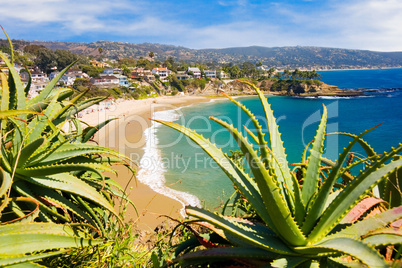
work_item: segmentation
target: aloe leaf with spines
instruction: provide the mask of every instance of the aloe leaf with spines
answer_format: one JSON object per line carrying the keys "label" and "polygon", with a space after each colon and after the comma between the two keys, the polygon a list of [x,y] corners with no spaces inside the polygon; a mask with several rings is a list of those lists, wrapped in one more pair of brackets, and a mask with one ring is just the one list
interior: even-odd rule
{"label": "aloe leaf with spines", "polygon": [[369,129],[354,138],[344,150],[337,160],[335,166],[333,166],[329,175],[327,179],[323,184],[318,191],[317,196],[314,201],[314,202],[311,206],[311,211],[306,216],[305,221],[302,227],[304,233],[310,232],[313,227],[316,223],[317,219],[322,215],[326,201],[330,194],[333,189],[334,185],[340,176],[341,171],[345,162],[347,158],[348,154],[359,139],[369,132],[376,128],[377,126]]}
{"label": "aloe leaf with spines", "polygon": [[35,97],[28,101],[28,106],[44,101],[54,89],[57,83],[65,73],[69,69],[78,61],[74,61],[60,72],[55,78],[51,80],[39,94]]}
{"label": "aloe leaf with spines", "polygon": [[310,152],[310,156],[308,159],[308,165],[305,170],[304,179],[302,187],[302,200],[304,205],[307,206],[309,203],[312,197],[317,191],[320,178],[320,171],[321,157],[323,152],[325,131],[326,127],[327,115],[327,110],[325,106],[323,106],[323,113],[321,121],[314,141]]}
{"label": "aloe leaf with spines", "polygon": [[[326,108],[324,107],[323,115],[307,161],[300,164],[303,184],[299,185],[295,175],[286,164],[286,168],[277,159],[284,156],[283,142],[271,141],[271,146],[277,146],[276,150],[268,149],[270,163],[265,163],[244,136],[232,126],[221,120],[213,117],[209,118],[222,126],[234,137],[248,163],[252,176],[247,175],[219,149],[207,139],[189,129],[172,122],[156,121],[179,131],[195,142],[214,159],[235,185],[237,189],[261,218],[263,223],[276,234],[272,237],[263,235],[256,229],[235,219],[229,219],[202,209],[187,207],[187,213],[196,219],[190,219],[189,223],[196,221],[207,222],[209,224],[200,224],[221,236],[226,241],[224,245],[231,244],[233,248],[241,248],[251,244],[272,253],[278,253],[278,247],[285,246],[290,249],[290,253],[283,252],[280,257],[290,261],[299,258],[305,264],[317,265],[328,263],[337,264],[344,268],[344,262],[337,257],[350,255],[357,261],[350,262],[351,265],[372,263],[380,267],[389,267],[385,260],[374,247],[365,242],[364,238],[371,235],[370,240],[382,245],[402,244],[402,237],[398,233],[384,234],[389,222],[402,217],[402,211],[395,210],[387,214],[380,214],[371,220],[367,219],[362,221],[367,227],[363,228],[352,237],[348,232],[354,232],[354,222],[347,228],[339,224],[346,213],[368,194],[371,194],[373,187],[402,165],[402,159],[391,160],[402,150],[402,145],[380,157],[373,153],[369,146],[362,138],[370,129],[359,135],[348,135],[354,139],[339,157],[338,161],[333,162],[322,157],[325,136]],[[333,188],[352,166],[369,159],[371,163],[345,187],[338,189]],[[370,155],[345,167],[344,164],[350,151],[356,143],[362,145]],[[277,126],[272,121],[274,117],[264,96],[257,90],[267,118],[272,122],[268,131],[271,137],[277,137]],[[195,259],[186,261],[186,254],[177,256],[177,262],[184,266],[195,264]],[[266,146],[257,135],[246,129],[246,131],[259,146]],[[243,106],[243,111],[254,120],[254,116]],[[195,251],[194,255],[201,259],[202,253]],[[271,239],[273,241],[265,242],[257,239]],[[259,125],[257,121],[254,125],[259,132]],[[287,175],[293,181],[288,185]],[[241,108],[239,102],[231,100]],[[308,158],[306,149],[304,159]],[[228,163],[223,165],[222,158]],[[376,220],[382,217],[387,220]],[[227,259],[236,260],[228,256]],[[254,236],[257,240],[251,241]],[[242,260],[247,262],[245,256]],[[207,249],[206,255],[210,256]],[[272,246],[264,248],[268,244]],[[323,180],[322,184],[317,182]],[[281,193],[286,191],[286,195]]]}
{"label": "aloe leaf with spines", "polygon": [[189,129],[175,123],[156,120],[155,121],[177,130],[186,135],[201,147],[221,168],[229,178],[249,201],[253,203],[259,216],[273,229],[276,229],[269,215],[266,210],[260,191],[254,181],[246,174],[242,168],[237,165],[224,153],[206,138]]}
{"label": "aloe leaf with spines", "polygon": [[271,207],[267,211],[277,231],[277,235],[282,236],[286,242],[294,246],[297,245],[302,245],[306,239],[302,233],[293,216],[290,209],[287,205],[280,183],[275,177],[271,176],[261,159],[253,149],[251,144],[247,142],[243,136],[233,127],[221,120],[210,116],[211,119],[227,129],[237,142],[247,161],[254,176],[254,179],[260,190],[261,196],[264,202],[266,209],[269,205]]}
{"label": "aloe leaf with spines", "polygon": [[[50,223],[26,223],[24,224],[18,224],[0,225],[0,257],[1,255],[0,265],[9,265],[22,262],[38,260],[44,257],[40,254],[36,255],[25,255],[28,253],[38,251],[58,249],[68,247],[79,247],[103,243],[103,240],[99,239],[91,239],[79,237],[74,235],[76,231],[69,226]],[[61,251],[52,254],[60,254],[63,252]]]}
{"label": "aloe leaf with spines", "polygon": [[277,172],[278,179],[281,183],[283,181],[293,191],[293,184],[287,159],[283,145],[283,141],[281,139],[281,135],[272,110],[270,105],[267,100],[267,99],[258,87],[253,84],[246,81],[240,81],[252,87],[256,92],[264,110],[265,115],[265,119],[267,123],[268,129],[268,133],[270,141],[270,146],[271,150],[276,157],[281,160],[277,168],[280,168],[280,172]]}

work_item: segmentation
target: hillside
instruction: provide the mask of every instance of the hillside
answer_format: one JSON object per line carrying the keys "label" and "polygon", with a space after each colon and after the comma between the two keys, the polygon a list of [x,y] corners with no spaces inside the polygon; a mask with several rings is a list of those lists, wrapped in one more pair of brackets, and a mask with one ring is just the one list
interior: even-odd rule
{"label": "hillside", "polygon": [[[51,41],[26,41],[12,40],[17,49],[27,44],[31,44],[42,45],[48,48],[54,49],[66,49],[76,53],[87,55],[91,55],[96,57],[100,55],[98,48],[102,48],[102,56],[113,58],[133,58],[146,57],[151,50],[155,55],[155,59],[163,61],[169,57],[173,57],[177,61],[183,61],[195,63],[204,63],[213,62],[221,64],[233,63],[250,62],[255,63],[259,62],[270,67],[322,69],[341,68],[371,68],[402,67],[402,52],[379,52],[363,50],[357,50],[334,48],[312,47],[275,47],[271,48],[258,46],[217,49],[202,49],[196,50],[183,47],[169,45],[145,43],[139,44],[128,43],[109,41],[99,41],[91,43],[82,43]],[[0,46],[6,45],[5,40],[0,40]]]}

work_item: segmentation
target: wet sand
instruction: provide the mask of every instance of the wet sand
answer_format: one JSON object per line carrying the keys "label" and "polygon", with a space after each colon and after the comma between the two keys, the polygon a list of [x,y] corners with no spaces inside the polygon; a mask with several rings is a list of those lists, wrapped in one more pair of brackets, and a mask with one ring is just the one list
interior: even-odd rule
{"label": "wet sand", "polygon": [[[182,96],[178,97],[162,97],[140,100],[130,100],[108,104],[108,109],[103,106],[95,107],[94,111],[88,114],[83,114],[82,120],[93,126],[112,118],[117,118],[108,124],[99,131],[95,138],[99,145],[114,149],[127,156],[133,161],[132,166],[138,170],[139,161],[144,152],[142,148],[144,147],[145,143],[144,131],[152,125],[150,119],[154,112],[158,111],[175,109],[194,104],[205,102],[209,102],[212,98],[195,96]],[[119,166],[114,168],[118,171],[118,176],[112,176],[121,186],[127,190],[129,197],[134,203],[138,212],[138,216],[133,206],[128,206],[126,213],[126,220],[132,219],[141,230],[153,230],[155,227],[166,219],[163,215],[167,215],[174,218],[182,218],[180,211],[182,204],[176,200],[155,192],[148,185],[144,184],[132,177],[129,171],[123,167]]]}

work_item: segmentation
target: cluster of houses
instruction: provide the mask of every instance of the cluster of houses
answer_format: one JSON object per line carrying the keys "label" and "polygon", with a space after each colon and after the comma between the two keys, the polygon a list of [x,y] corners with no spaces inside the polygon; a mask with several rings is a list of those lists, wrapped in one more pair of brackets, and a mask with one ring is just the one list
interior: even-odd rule
{"label": "cluster of houses", "polygon": [[[93,86],[102,87],[116,87],[114,86],[130,87],[130,83],[127,76],[123,75],[123,70],[119,68],[112,68],[107,63],[95,61],[91,61],[91,65],[104,68],[103,73],[98,76],[100,77],[89,77],[89,75],[77,68],[72,68],[62,75],[59,81],[59,85],[68,86],[72,86],[77,78],[88,79]],[[197,79],[201,78],[202,74],[201,70],[196,67],[189,67],[186,71],[182,71],[175,73],[164,67],[158,68],[153,68],[152,70],[136,67],[138,68],[130,68],[131,70],[130,78],[141,78],[148,82],[152,83],[157,78],[164,82],[168,82],[168,76],[172,75],[176,76],[178,80]],[[32,98],[39,93],[50,81],[60,74],[60,71],[55,70],[48,75],[37,69],[30,70],[31,78],[31,85],[29,94]],[[215,78],[228,79],[229,77],[226,73],[213,70],[203,70],[205,77],[211,79]],[[16,63],[14,67],[20,74],[24,86],[28,85],[29,74],[24,71],[24,67]],[[3,71],[8,71],[7,69],[3,69]]]}
{"label": "cluster of houses", "polygon": [[[133,68],[131,74],[131,78],[142,78],[149,82],[153,82],[156,76],[163,82],[168,82],[168,76],[173,75],[179,80],[196,79],[201,79],[202,73],[200,69],[196,67],[190,67],[185,71],[181,71],[174,73],[166,68],[153,68],[152,70],[148,70],[143,68]],[[205,77],[211,79],[216,78],[227,79],[231,78],[227,74],[222,71],[217,73],[216,70],[204,70]]]}

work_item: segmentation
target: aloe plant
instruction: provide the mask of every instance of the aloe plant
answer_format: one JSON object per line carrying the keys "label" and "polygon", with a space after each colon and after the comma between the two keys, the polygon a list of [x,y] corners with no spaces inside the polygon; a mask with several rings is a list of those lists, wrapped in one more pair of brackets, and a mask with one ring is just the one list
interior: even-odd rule
{"label": "aloe plant", "polygon": [[[213,231],[220,239],[211,239],[207,249],[183,254],[196,245],[188,243],[178,248],[174,262],[186,267],[198,263],[228,260],[239,260],[252,266],[295,267],[302,265],[327,267],[333,265],[345,266],[358,265],[367,265],[371,267],[388,267],[389,265],[377,249],[386,245],[402,244],[402,235],[386,226],[402,217],[402,207],[397,207],[352,224],[346,225],[340,222],[356,204],[372,193],[372,189],[402,165],[402,159],[394,158],[402,149],[402,144],[382,155],[376,155],[349,165],[345,165],[349,152],[356,143],[364,144],[362,136],[373,129],[368,130],[353,138],[334,164],[322,157],[326,131],[327,111],[324,105],[321,121],[307,159],[307,149],[303,154],[302,164],[299,168],[298,176],[290,169],[274,116],[266,97],[252,84],[245,82],[255,89],[263,107],[268,126],[268,133],[263,132],[259,122],[251,112],[239,102],[226,96],[249,117],[255,128],[255,133],[247,131],[256,144],[258,149],[243,136],[241,132],[223,120],[211,116],[210,119],[224,127],[235,139],[249,166],[251,174],[247,174],[241,166],[204,137],[189,129],[175,123],[155,120],[184,134],[200,146],[220,167],[258,215],[258,221],[226,216],[195,207],[186,207],[187,215],[191,216],[190,222],[197,222]],[[337,181],[343,177],[352,177],[348,172],[350,168],[363,161],[370,164],[341,189],[335,188]],[[264,140],[267,133],[270,142]]]}
{"label": "aloe plant", "polygon": [[[109,149],[87,142],[107,121],[97,126],[82,127],[82,123],[75,117],[78,112],[105,99],[100,97],[83,100],[84,93],[70,100],[73,90],[66,88],[55,88],[56,83],[72,64],[62,71],[34,98],[28,100],[29,83],[25,89],[18,74],[13,65],[13,48],[10,40],[11,52],[10,57],[0,52],[0,56],[8,67],[9,74],[0,73],[0,169],[1,177],[0,200],[0,228],[0,241],[8,242],[12,239],[24,242],[0,251],[3,265],[35,260],[48,256],[61,253],[64,248],[101,244],[105,235],[105,223],[102,211],[107,209],[118,221],[122,221],[111,200],[115,197],[125,197],[123,189],[113,180],[103,175],[105,171],[116,173],[110,165],[117,164],[125,165],[130,169],[127,157]],[[59,250],[44,253],[40,252],[51,249]],[[40,253],[32,254],[34,250]]]}

